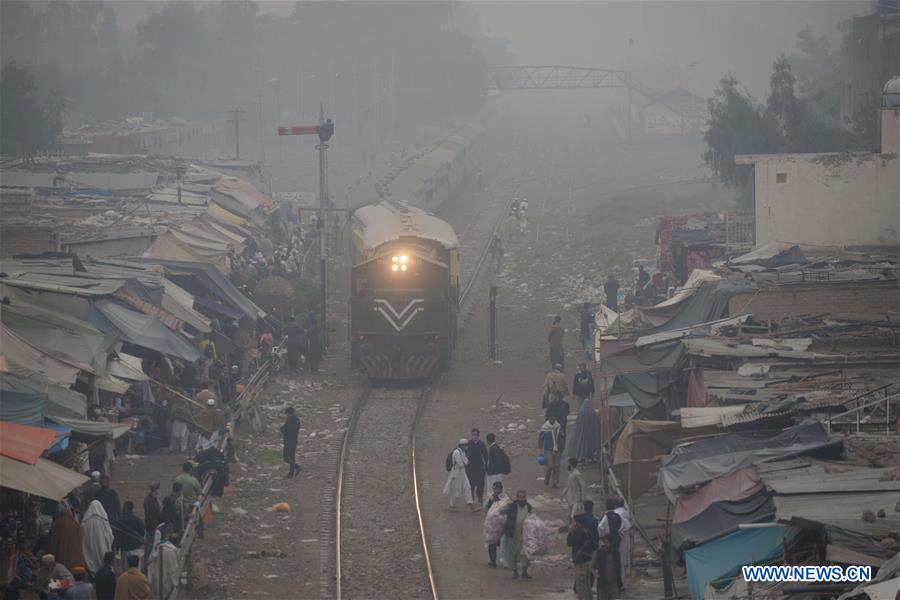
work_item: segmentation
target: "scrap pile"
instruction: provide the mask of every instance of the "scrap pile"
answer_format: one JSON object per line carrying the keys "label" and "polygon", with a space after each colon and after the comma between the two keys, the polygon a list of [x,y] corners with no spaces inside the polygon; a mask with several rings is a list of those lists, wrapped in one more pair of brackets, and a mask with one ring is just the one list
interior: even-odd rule
{"label": "scrap pile", "polygon": [[[601,378],[606,381],[608,412],[620,406],[634,415],[612,440],[612,471],[631,501],[658,485],[669,503],[666,537],[672,561],[685,568],[692,598],[770,597],[774,594],[813,594],[812,587],[748,584],[740,576],[740,566],[753,564],[871,566],[881,585],[899,586],[897,553],[900,548],[900,387],[897,366],[900,362],[900,291],[897,254],[840,252],[808,257],[796,246],[773,244],[733,258],[724,251],[704,269],[675,259],[695,251],[682,230],[692,221],[672,225],[666,244],[675,239],[687,252],[661,253],[658,261],[687,266],[683,285],[653,306],[632,306],[617,315],[605,308],[597,319],[596,354]],[[870,589],[843,582],[820,592],[868,597]]]}

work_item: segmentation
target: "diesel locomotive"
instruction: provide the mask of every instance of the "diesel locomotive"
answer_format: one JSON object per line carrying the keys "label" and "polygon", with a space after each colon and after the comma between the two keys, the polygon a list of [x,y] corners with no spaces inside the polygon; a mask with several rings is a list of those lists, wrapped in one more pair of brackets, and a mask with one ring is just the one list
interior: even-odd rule
{"label": "diesel locomotive", "polygon": [[447,369],[456,340],[459,291],[459,244],[456,234],[448,223],[404,202],[384,201],[357,210],[354,216],[353,239],[359,258],[352,270],[350,309],[351,364],[372,379],[387,380],[408,380],[424,378]]}

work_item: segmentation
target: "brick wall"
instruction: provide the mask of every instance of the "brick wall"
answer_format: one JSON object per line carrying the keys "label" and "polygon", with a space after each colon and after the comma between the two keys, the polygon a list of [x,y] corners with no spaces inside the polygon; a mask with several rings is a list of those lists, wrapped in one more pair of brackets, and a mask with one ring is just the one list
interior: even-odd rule
{"label": "brick wall", "polygon": [[900,284],[896,281],[878,281],[876,282],[826,283],[811,285],[797,285],[783,286],[767,290],[761,290],[754,294],[739,294],[729,299],[729,314],[734,315],[752,313],[756,319],[777,321],[786,317],[832,313],[880,313],[900,311]]}
{"label": "brick wall", "polygon": [[8,258],[20,253],[36,253],[57,250],[53,227],[44,226],[11,225],[0,227],[0,258]]}

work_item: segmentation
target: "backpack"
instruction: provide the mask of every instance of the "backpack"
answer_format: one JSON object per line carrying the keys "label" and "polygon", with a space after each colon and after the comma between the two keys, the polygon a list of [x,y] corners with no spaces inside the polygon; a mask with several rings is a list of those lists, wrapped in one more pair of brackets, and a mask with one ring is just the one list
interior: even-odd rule
{"label": "backpack", "polygon": [[449,472],[452,470],[453,466],[453,450],[451,450],[451,452],[447,455],[445,463],[446,471]]}
{"label": "backpack", "polygon": [[510,461],[508,456],[503,449],[497,446],[498,460],[498,473],[506,475],[510,474],[511,470],[511,466]]}

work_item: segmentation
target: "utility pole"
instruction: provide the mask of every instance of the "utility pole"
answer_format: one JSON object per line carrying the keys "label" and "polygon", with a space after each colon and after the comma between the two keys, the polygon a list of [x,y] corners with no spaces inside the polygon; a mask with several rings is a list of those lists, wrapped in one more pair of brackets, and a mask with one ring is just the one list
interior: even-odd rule
{"label": "utility pole", "polygon": [[322,333],[321,341],[323,353],[327,345],[328,332],[327,327],[327,286],[326,227],[326,209],[328,201],[327,168],[327,156],[326,152],[328,148],[326,141],[330,138],[333,132],[333,125],[328,131],[325,126],[331,124],[331,120],[326,121],[324,114],[324,106],[320,105],[319,143],[317,147],[319,154],[320,201],[319,212],[319,217],[317,221],[317,227],[319,231],[320,275],[320,306]]}
{"label": "utility pole", "polygon": [[257,94],[258,102],[258,141],[260,148],[261,162],[265,163],[266,159],[263,124],[263,103],[262,105],[263,94]]}
{"label": "utility pole", "polygon": [[232,111],[228,111],[233,113],[233,119],[235,131],[235,144],[236,152],[235,156],[236,160],[240,159],[239,133],[240,113],[246,112],[245,110],[236,108]]}

